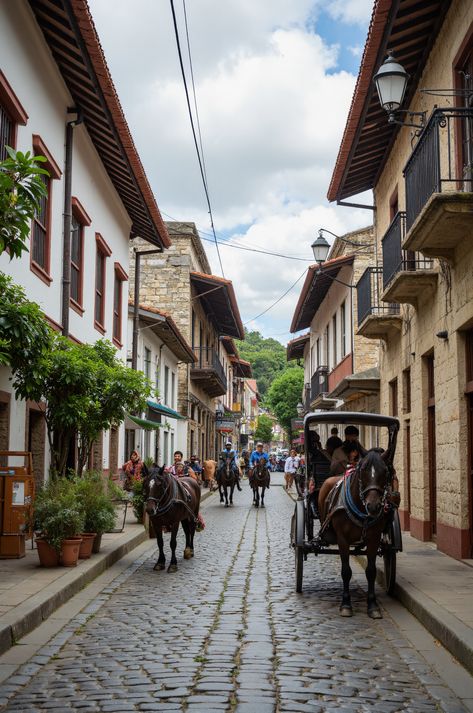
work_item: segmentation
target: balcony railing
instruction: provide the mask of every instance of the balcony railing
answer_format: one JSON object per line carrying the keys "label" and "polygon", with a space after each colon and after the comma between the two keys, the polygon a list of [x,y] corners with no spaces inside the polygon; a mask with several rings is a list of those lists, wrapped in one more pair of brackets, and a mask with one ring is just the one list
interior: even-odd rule
{"label": "balcony railing", "polygon": [[473,108],[439,108],[434,110],[413,151],[404,169],[406,188],[406,228],[408,232],[432,194],[450,191],[473,192]]}
{"label": "balcony railing", "polygon": [[399,305],[395,304],[390,304],[381,302],[382,286],[382,279],[383,267],[368,267],[362,275],[356,286],[357,293],[358,321],[358,328],[366,318],[371,315],[378,315],[383,316],[399,313]]}
{"label": "balcony railing", "polygon": [[312,401],[321,394],[328,392],[328,366],[319,366],[314,373],[311,378],[311,387],[310,396]]}
{"label": "balcony railing", "polygon": [[[194,351],[197,358],[197,362],[191,366],[191,377],[195,380],[204,380],[209,382],[207,391],[212,395],[211,392],[215,392],[215,395],[220,395],[226,393],[227,389],[227,379],[224,368],[219,359],[218,355],[213,347],[194,347]],[[202,387],[205,388],[205,383]]]}
{"label": "balcony railing", "polygon": [[392,221],[382,240],[383,268],[383,289],[385,289],[397,273],[404,271],[411,271],[431,269],[433,265],[432,260],[424,256],[418,252],[402,250],[401,246],[404,240],[406,232],[406,216],[405,212],[398,212]]}

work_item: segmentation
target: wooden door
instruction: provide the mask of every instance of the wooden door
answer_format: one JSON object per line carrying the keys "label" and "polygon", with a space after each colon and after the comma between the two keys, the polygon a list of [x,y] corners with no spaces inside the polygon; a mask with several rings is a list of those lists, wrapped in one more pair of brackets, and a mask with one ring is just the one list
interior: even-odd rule
{"label": "wooden door", "polygon": [[469,393],[467,396],[468,412],[468,469],[469,481],[468,486],[469,508],[470,545],[470,557],[473,557],[473,393]]}
{"label": "wooden door", "polygon": [[434,364],[434,357],[432,355],[427,357],[427,406],[428,442],[428,461],[429,483],[429,500],[430,504],[429,508],[430,512],[431,536],[435,539],[437,528],[437,488],[436,465],[436,437],[435,414]]}

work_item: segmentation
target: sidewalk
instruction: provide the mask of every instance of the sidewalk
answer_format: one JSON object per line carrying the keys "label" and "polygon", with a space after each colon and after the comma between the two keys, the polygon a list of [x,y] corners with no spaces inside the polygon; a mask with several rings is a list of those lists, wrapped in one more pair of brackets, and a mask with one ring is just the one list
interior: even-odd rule
{"label": "sidewalk", "polygon": [[[397,571],[395,596],[421,623],[469,672],[473,674],[473,560],[458,561],[438,551],[433,543],[422,542],[410,536],[409,532],[403,532],[403,552],[397,554]],[[379,584],[383,585],[384,577],[382,560],[377,558],[377,577]],[[358,561],[365,567],[364,557],[357,557]],[[295,500],[296,492],[287,493]]]}
{"label": "sidewalk", "polygon": [[[40,567],[36,549],[31,550],[31,541],[26,542],[26,557],[19,559],[8,559],[0,560],[0,655],[8,650],[21,638],[43,623],[49,616],[98,576],[139,545],[149,539],[148,534],[142,525],[137,523],[129,507],[124,532],[103,534],[101,551],[87,560],[80,560],[77,566],[72,568],[60,567],[46,568]],[[209,497],[211,492],[203,490],[201,501]]]}

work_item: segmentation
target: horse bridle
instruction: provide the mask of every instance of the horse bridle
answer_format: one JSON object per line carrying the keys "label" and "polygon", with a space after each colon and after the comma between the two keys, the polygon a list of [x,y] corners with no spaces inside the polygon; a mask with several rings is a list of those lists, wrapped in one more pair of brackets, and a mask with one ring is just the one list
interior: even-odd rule
{"label": "horse bridle", "polygon": [[[174,503],[176,491],[174,477],[171,475],[165,488],[160,498],[159,499],[151,496],[146,497],[146,502],[152,501],[156,504],[152,516],[162,515],[168,512]],[[173,491],[172,496],[168,504],[161,507],[160,506],[171,487]],[[160,475],[156,476],[152,475],[149,480],[157,478],[162,481],[160,482],[166,481],[164,477]]]}
{"label": "horse bridle", "polygon": [[[385,505],[388,492],[388,479],[384,488],[376,484],[371,484],[364,488],[363,489],[361,474],[364,470],[362,467],[363,459],[356,465],[355,472],[358,476],[359,488],[359,493],[360,499],[366,511],[369,515],[367,508],[366,497],[369,492],[374,490],[380,494],[381,498],[381,507],[380,511],[384,510]],[[389,475],[389,468],[388,473]]]}

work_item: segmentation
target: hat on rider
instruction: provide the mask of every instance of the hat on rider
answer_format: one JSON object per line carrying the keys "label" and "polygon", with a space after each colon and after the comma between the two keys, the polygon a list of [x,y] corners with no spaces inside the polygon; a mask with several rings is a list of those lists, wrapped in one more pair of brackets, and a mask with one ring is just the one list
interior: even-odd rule
{"label": "hat on rider", "polygon": [[228,446],[228,445],[232,446],[232,442],[231,441],[227,441],[225,445]]}
{"label": "hat on rider", "polygon": [[257,444],[256,442],[256,447],[261,447],[259,446],[263,447],[263,443],[262,442],[258,442]]}

